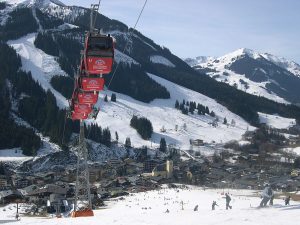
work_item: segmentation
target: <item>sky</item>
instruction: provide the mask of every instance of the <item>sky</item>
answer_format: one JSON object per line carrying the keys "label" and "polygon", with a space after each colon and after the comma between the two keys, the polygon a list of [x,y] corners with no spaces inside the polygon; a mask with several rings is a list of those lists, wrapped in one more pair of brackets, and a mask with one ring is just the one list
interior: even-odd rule
{"label": "sky", "polygon": [[[262,53],[266,52],[292,60],[300,64],[300,0],[183,0],[148,0],[146,7],[136,29],[159,44],[164,46],[170,49],[172,53],[182,58],[201,56],[213,56],[218,57],[233,51],[239,48],[249,48]],[[119,20],[130,27],[133,27],[145,0],[101,0],[101,5],[100,12],[110,18]],[[89,7],[91,3],[97,3],[99,0],[60,0],[67,5],[78,5]]]}

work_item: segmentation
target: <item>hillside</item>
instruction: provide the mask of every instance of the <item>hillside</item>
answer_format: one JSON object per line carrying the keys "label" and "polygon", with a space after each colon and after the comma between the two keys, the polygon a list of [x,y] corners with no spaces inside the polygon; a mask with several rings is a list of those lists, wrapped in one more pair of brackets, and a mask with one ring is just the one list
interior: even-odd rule
{"label": "hillside", "polygon": [[226,83],[244,92],[259,96],[263,96],[274,101],[284,103],[292,103],[299,104],[300,100],[299,98],[300,94],[299,90],[300,80],[299,73],[300,75],[300,65],[292,61],[266,53],[259,53],[252,50],[243,48],[215,59],[211,58],[206,61],[193,62],[191,59],[186,59],[186,62],[200,72],[204,72],[211,77],[220,82]]}
{"label": "hillside", "polygon": [[[133,145],[137,147],[145,145],[156,147],[163,136],[169,144],[174,144],[179,147],[188,148],[190,139],[201,139],[209,143],[213,142],[222,143],[234,139],[239,140],[244,132],[248,129],[253,129],[252,125],[259,125],[259,119],[258,112],[270,114],[278,113],[280,116],[300,120],[300,109],[292,105],[279,104],[264,98],[251,95],[238,90],[226,84],[220,83],[209,77],[200,75],[179,58],[171,53],[167,48],[160,46],[139,32],[131,29],[121,22],[111,19],[99,14],[96,27],[113,36],[117,40],[115,61],[120,64],[119,68],[109,89],[100,94],[101,100],[106,95],[111,96],[112,92],[117,93],[117,102],[100,101],[99,106],[101,110],[96,121],[101,128],[109,127],[112,134],[118,132],[121,144],[125,142],[126,137],[131,137]],[[89,20],[89,10],[77,6],[68,7],[56,1],[42,1],[8,0],[1,10],[1,16],[0,39],[12,47],[19,56],[19,65],[15,70],[22,70],[28,73],[28,81],[37,91],[33,93],[29,90],[27,85],[22,87],[17,81],[19,73],[17,73],[12,83],[14,89],[18,94],[14,97],[15,107],[10,109],[33,127],[61,146],[68,142],[73,132],[78,132],[78,124],[67,121],[65,134],[63,138],[65,109],[68,105],[67,101],[73,86],[73,77],[79,61],[79,54],[82,47],[82,34],[86,28]],[[153,123],[154,133],[150,141],[144,141],[130,125],[130,120],[133,115],[145,116]],[[189,114],[185,115],[175,108],[175,100],[199,103],[208,107],[210,111],[214,111],[217,116]],[[105,77],[107,83],[111,82],[111,74]],[[222,123],[226,117],[228,125]],[[165,126],[166,132],[160,130]],[[21,147],[15,144],[11,147]],[[127,40],[128,44],[123,53]],[[174,131],[177,124],[179,129]],[[9,76],[4,78],[10,80]]]}
{"label": "hillside", "polygon": [[[290,205],[284,206],[283,195],[274,200],[274,205],[266,208],[257,208],[261,200],[259,196],[260,192],[256,191],[227,189],[232,199],[231,203],[233,210],[225,210],[225,204],[224,191],[199,188],[190,186],[187,188],[174,188],[172,189],[164,187],[163,189],[145,192],[131,194],[128,196],[112,199],[106,202],[107,206],[103,207],[99,210],[94,211],[95,217],[77,218],[59,218],[60,224],[97,224],[100,220],[107,225],[116,224],[131,224],[135,225],[142,224],[158,224],[165,225],[170,224],[179,225],[186,223],[193,225],[199,224],[199,221],[204,221],[208,224],[221,225],[241,224],[242,225],[254,225],[268,223],[275,225],[279,225],[284,224],[288,225],[295,224],[295,220],[298,216],[298,202],[292,200]],[[57,224],[57,218],[52,219],[48,219],[36,217],[25,217],[22,214],[21,223],[27,225],[35,223],[41,223],[46,225]],[[8,221],[13,219],[15,210],[13,205],[7,205],[5,209],[0,211],[0,217]],[[218,205],[214,211],[211,210],[211,205],[214,200]],[[29,206],[21,204],[21,214]],[[198,205],[198,210],[194,211],[195,205]],[[168,208],[169,213],[166,212]]]}

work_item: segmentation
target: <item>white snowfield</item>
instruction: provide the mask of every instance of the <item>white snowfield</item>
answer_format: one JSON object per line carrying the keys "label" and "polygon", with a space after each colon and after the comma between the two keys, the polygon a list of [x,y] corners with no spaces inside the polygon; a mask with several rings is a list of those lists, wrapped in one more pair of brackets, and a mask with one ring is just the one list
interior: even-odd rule
{"label": "white snowfield", "polygon": [[150,57],[150,61],[153,63],[161,64],[169,67],[175,67],[175,65],[170,61],[166,58],[162,56],[158,55],[154,55]]}
{"label": "white snowfield", "polygon": [[0,162],[15,161],[26,161],[32,159],[32,157],[28,157],[24,155],[22,150],[19,148],[15,148],[11,149],[1,149],[0,152]]}
{"label": "white snowfield", "polygon": [[67,76],[65,72],[61,69],[58,63],[53,56],[48,55],[41,50],[35,47],[34,43],[37,33],[33,33],[25,36],[19,39],[13,41],[9,41],[8,44],[14,48],[21,58],[22,64],[22,69],[29,72],[30,71],[34,80],[35,80],[46,90],[50,90],[56,96],[57,103],[60,108],[64,108],[68,106],[68,101],[58,92],[51,86],[50,81],[52,77],[56,75],[63,76]]}
{"label": "white snowfield", "polygon": [[296,120],[291,118],[286,118],[276,115],[272,115],[258,112],[260,123],[265,123],[265,124],[278,129],[285,129],[293,126],[296,125]]}
{"label": "white snowfield", "polygon": [[[238,116],[234,114],[214,100],[203,95],[183,87],[151,74],[147,74],[153,79],[167,88],[171,95],[171,99],[157,99],[148,104],[135,100],[125,95],[117,93],[117,102],[104,102],[103,99],[105,95],[111,96],[111,92],[107,91],[100,93],[100,100],[97,102],[100,109],[96,122],[103,127],[109,127],[113,138],[116,130],[119,136],[119,141],[124,144],[126,137],[130,137],[132,144],[136,147],[145,145],[154,147],[159,145],[162,136],[166,139],[167,144],[173,144],[184,149],[188,149],[190,145],[190,139],[201,139],[209,143],[213,141],[218,143],[225,142],[232,140],[239,140],[248,128],[253,129],[248,123]],[[220,122],[216,128],[210,124],[216,118],[206,115],[185,115],[180,111],[175,109],[175,100],[182,102],[183,99],[190,101],[194,101],[209,107],[210,110],[214,111],[219,118]],[[143,140],[134,129],[130,127],[130,121],[133,115],[143,116],[149,119],[152,123],[154,131],[151,140]],[[229,124],[233,119],[236,123],[235,127],[222,124],[225,116]],[[162,132],[161,129],[163,125],[167,132]],[[178,131],[175,130],[175,125],[178,125]],[[186,123],[186,129],[183,128]],[[93,120],[88,121],[93,123]]]}
{"label": "white snowfield", "polygon": [[[202,67],[216,70],[216,72],[212,72],[206,73],[215,79],[220,82],[224,82],[241,90],[250,94],[264,97],[280,103],[290,104],[289,102],[273,93],[274,92],[269,92],[266,88],[266,83],[275,82],[271,80],[266,82],[254,82],[247,78],[242,74],[238,74],[226,68],[233,63],[235,60],[243,55],[247,55],[253,59],[264,58],[271,61],[275,64],[283,68],[287,69],[291,72],[297,77],[300,70],[300,66],[297,64],[288,60],[267,54],[261,54],[252,50],[244,48],[239,49],[216,59],[212,59],[202,63],[197,64]],[[247,85],[244,84],[246,81]],[[254,74],[257,72],[255,70]],[[241,82],[241,80],[245,82]]]}
{"label": "white snowfield", "polygon": [[[0,218],[8,224],[36,225],[70,225],[113,225],[181,225],[185,224],[190,225],[197,225],[201,224],[210,225],[283,225],[298,224],[300,206],[298,202],[291,201],[289,206],[284,206],[284,201],[281,199],[274,199],[274,206],[265,208],[257,208],[261,200],[255,191],[241,190],[224,190],[229,193],[232,200],[231,202],[232,210],[225,210],[225,203],[224,192],[221,190],[213,190],[209,189],[205,190],[196,187],[192,187],[188,190],[176,189],[164,189],[135,194],[125,197],[124,200],[115,199],[108,203],[108,207],[98,210],[94,210],[94,217],[78,218],[55,218],[24,217],[21,213],[21,219],[17,224],[14,220],[16,210],[15,205],[9,205],[5,207],[5,211],[0,207]],[[216,201],[218,205],[215,210],[211,210],[212,201]],[[198,205],[198,211],[194,211],[195,205]],[[169,213],[165,213],[168,209]]]}

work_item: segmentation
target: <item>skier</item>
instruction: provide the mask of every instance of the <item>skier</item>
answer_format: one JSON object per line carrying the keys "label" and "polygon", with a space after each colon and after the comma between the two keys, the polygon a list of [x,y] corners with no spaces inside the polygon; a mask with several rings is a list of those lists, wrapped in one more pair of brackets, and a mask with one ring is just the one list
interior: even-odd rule
{"label": "skier", "polygon": [[197,204],[194,208],[194,211],[198,211],[198,205]]}
{"label": "skier", "polygon": [[18,222],[19,219],[19,214],[17,213],[15,217]]}
{"label": "skier", "polygon": [[269,205],[273,206],[274,194],[274,193],[271,188],[271,186],[269,190],[268,189],[268,193],[271,197],[270,200]]}
{"label": "skier", "polygon": [[271,198],[273,196],[273,192],[271,188],[268,184],[266,184],[264,189],[262,193],[262,200],[260,204],[260,207],[264,207],[266,206],[268,202]]}
{"label": "skier", "polygon": [[285,198],[285,205],[290,205],[290,202],[289,204],[291,197],[292,196],[289,196]]}
{"label": "skier", "polygon": [[215,210],[215,206],[218,206],[216,202],[217,201],[213,201],[212,206],[212,210]]}
{"label": "skier", "polygon": [[232,209],[232,206],[230,206],[231,197],[228,195],[228,193],[225,194],[226,202],[226,210],[227,210],[229,209],[227,208]]}

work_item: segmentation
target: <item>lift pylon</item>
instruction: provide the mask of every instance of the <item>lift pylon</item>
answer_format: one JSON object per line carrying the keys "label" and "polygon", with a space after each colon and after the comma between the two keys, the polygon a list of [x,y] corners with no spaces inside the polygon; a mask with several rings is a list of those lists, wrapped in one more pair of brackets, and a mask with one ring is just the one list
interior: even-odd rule
{"label": "lift pylon", "polygon": [[75,194],[74,209],[71,216],[74,217],[84,217],[93,216],[91,197],[90,188],[89,176],[88,161],[88,152],[85,140],[84,129],[84,123],[82,120],[80,123],[80,131],[78,147],[77,156],[76,180]]}

